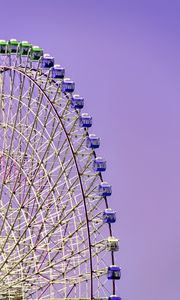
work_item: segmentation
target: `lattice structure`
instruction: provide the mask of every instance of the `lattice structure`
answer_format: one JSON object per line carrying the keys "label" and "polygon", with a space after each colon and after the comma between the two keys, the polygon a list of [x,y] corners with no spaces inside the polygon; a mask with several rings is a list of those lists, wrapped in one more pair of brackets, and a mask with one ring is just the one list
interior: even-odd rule
{"label": "lattice structure", "polygon": [[107,168],[104,160],[96,158],[95,148],[99,148],[100,140],[95,135],[89,134],[89,128],[92,124],[92,116],[80,114],[84,103],[84,98],[74,94],[74,82],[64,78],[64,69],[58,65],[54,65],[54,58],[43,54],[43,50],[26,42],[19,43],[15,40],[5,41],[0,40],[0,183],[0,300],[43,299],[120,299],[115,293],[115,282],[120,276],[120,268],[115,266],[114,257],[114,252],[119,249],[118,240],[112,236],[111,223],[115,223],[115,212],[108,209],[107,197],[111,195],[111,185],[103,181],[101,173]]}

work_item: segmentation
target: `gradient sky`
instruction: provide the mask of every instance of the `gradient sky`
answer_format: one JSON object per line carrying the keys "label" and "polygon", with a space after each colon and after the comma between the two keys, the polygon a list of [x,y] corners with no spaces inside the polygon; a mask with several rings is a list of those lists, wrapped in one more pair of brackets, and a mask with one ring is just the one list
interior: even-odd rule
{"label": "gradient sky", "polygon": [[113,184],[113,195],[110,200],[110,206],[116,209],[118,213],[118,219],[114,231],[120,240],[120,250],[117,256],[117,264],[122,265],[122,278],[119,284],[120,296],[125,300],[180,300],[180,232],[179,228],[180,200],[180,70],[180,1],[152,0],[146,1],[126,0],[62,0],[41,1],[35,0],[27,1],[14,0],[16,1],[1,1],[1,39],[15,38],[19,40],[30,40],[33,44],[42,46],[46,52],[55,56],[56,62],[62,64],[66,69],[66,74],[76,81],[76,91],[85,97],[86,102],[84,111],[91,113],[94,121],[93,132],[101,137],[101,148],[98,153],[108,160],[108,168],[104,178]]}

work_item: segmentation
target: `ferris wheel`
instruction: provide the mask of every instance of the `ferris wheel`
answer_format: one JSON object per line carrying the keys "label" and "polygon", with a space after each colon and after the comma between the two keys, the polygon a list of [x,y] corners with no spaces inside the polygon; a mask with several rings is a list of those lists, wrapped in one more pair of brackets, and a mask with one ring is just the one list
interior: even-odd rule
{"label": "ferris wheel", "polygon": [[115,252],[119,250],[119,241],[112,233],[112,228],[116,220],[116,212],[108,206],[107,198],[111,196],[112,190],[111,184],[103,180],[102,174],[106,169],[106,161],[94,151],[100,147],[100,138],[91,132],[92,118],[88,113],[82,112],[84,104],[84,98],[74,93],[75,85],[74,81],[65,77],[65,71],[63,67],[55,64],[52,56],[43,53],[43,49],[28,42],[12,39],[8,41],[0,40],[0,300],[57,299],[98,299],[121,300],[116,291],[116,282],[121,278],[121,268],[115,264]]}

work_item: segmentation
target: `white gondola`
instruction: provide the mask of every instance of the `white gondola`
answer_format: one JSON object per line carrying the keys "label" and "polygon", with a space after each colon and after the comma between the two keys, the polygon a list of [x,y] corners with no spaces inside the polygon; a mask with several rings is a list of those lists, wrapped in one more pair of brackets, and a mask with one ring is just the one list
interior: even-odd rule
{"label": "white gondola", "polygon": [[106,247],[108,251],[113,251],[115,252],[119,250],[119,240],[116,238],[112,236],[111,236],[107,238]]}

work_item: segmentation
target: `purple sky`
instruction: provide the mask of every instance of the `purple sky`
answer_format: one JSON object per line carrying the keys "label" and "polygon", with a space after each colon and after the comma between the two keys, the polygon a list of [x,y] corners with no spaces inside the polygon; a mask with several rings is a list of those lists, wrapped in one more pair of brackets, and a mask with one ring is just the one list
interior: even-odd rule
{"label": "purple sky", "polygon": [[18,1],[1,1],[1,39],[17,38],[19,40],[30,40],[33,44],[43,46],[45,51],[55,56],[56,62],[62,64],[66,69],[66,74],[76,81],[76,91],[86,98],[85,110],[93,115],[94,125],[92,131],[101,137],[101,148],[98,153],[105,157],[108,162],[108,169],[104,178],[113,184],[113,196],[110,200],[110,206],[118,210],[118,220],[116,224],[115,234],[120,238],[120,250],[117,256],[117,264],[122,266],[122,278],[119,284],[121,297],[125,300],[180,300],[180,235],[179,231],[180,193],[180,54],[180,1],[154,0],[141,1],[131,0],[90,0]]}

